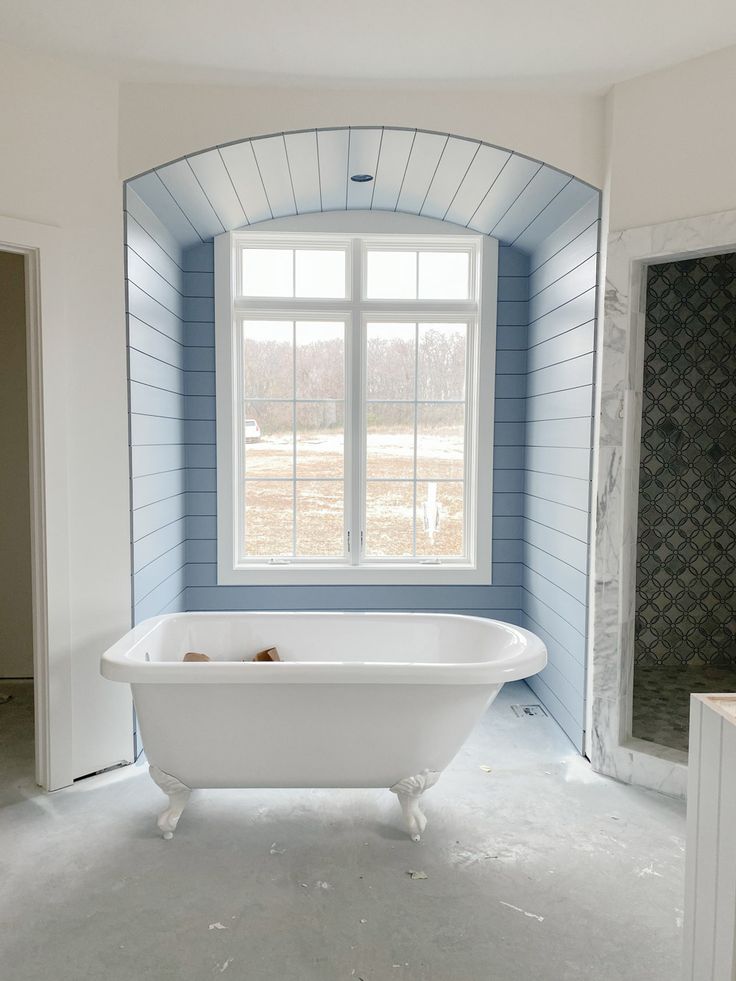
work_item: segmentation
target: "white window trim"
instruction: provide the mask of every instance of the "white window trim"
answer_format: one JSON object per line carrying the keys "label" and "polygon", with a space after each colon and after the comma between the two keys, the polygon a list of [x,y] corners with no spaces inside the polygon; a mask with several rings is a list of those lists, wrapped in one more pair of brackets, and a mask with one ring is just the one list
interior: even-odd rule
{"label": "white window trim", "polygon": [[[238,459],[236,411],[242,415],[240,399],[238,324],[244,315],[294,317],[285,300],[248,298],[247,308],[236,303],[239,275],[238,244],[262,242],[326,245],[357,238],[388,246],[415,245],[428,233],[422,219],[409,219],[405,235],[348,233],[310,234],[256,230],[225,233],[215,238],[215,332],[216,340],[218,585],[488,585],[491,581],[492,483],[498,248],[497,241],[486,236],[481,239],[479,282],[481,321],[471,332],[478,347],[472,363],[475,377],[469,379],[476,405],[475,440],[469,431],[466,473],[468,500],[466,530],[471,562],[414,563],[401,559],[355,565],[349,555],[343,565],[335,562],[238,563]],[[352,359],[353,371],[346,373],[346,414],[360,412],[359,400],[352,397],[349,378],[359,379],[360,345],[349,340],[363,334],[357,283],[366,250],[355,250],[348,300],[299,300],[299,309],[308,315],[350,310],[345,360]],[[400,310],[429,322],[442,316],[440,301],[390,300],[383,304],[387,315]],[[359,425],[349,426],[346,416],[346,478],[355,452],[362,457],[362,446],[350,446],[348,431],[361,432]],[[354,484],[347,513],[355,515],[362,487]],[[469,236],[441,234],[447,245],[467,245]],[[381,302],[371,301],[371,319],[380,319]],[[443,248],[433,228],[429,247]],[[458,313],[458,302],[452,301],[452,313]],[[358,527],[357,517],[348,528]]]}

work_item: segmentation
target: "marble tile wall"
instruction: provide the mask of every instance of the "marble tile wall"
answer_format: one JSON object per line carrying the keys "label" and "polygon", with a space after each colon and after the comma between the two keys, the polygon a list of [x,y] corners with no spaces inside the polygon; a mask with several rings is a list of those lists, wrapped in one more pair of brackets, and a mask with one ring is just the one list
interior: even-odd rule
{"label": "marble tile wall", "polygon": [[601,359],[595,505],[591,671],[591,735],[589,751],[594,768],[622,780],[684,797],[686,786],[686,755],[680,751],[657,747],[631,738],[631,716],[634,649],[637,520],[645,330],[643,287],[646,267],[652,263],[733,250],[736,243],[736,210],[611,233],[608,241]]}

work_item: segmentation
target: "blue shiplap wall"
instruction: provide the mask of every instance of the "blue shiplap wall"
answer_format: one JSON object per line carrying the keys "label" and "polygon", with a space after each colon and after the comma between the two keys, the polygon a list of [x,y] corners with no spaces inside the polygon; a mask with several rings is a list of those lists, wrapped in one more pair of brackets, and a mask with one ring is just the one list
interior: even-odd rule
{"label": "blue shiplap wall", "polygon": [[525,625],[544,639],[550,658],[546,669],[528,682],[581,752],[583,748],[585,697],[585,661],[588,613],[587,594],[590,511],[596,284],[598,253],[599,218],[597,196],[532,250],[529,263],[529,322],[526,361],[526,423],[525,427],[522,604]]}
{"label": "blue shiplap wall", "polygon": [[[505,149],[445,134],[375,126],[277,134],[211,149],[155,169],[128,182],[127,238],[130,345],[134,619],[173,609],[429,609],[471,612],[527,625],[547,641],[549,666],[529,684],[579,748],[583,745],[594,354],[594,319],[598,248],[598,191],[569,175]],[[397,211],[447,219],[500,241],[493,503],[493,585],[485,587],[225,587],[216,585],[216,472],[212,236],[222,231],[284,215],[349,208]],[[377,174],[372,187],[350,184],[347,174],[361,171]]]}
{"label": "blue shiplap wall", "polygon": [[493,515],[493,586],[371,586],[294,586],[288,587],[218,586],[216,582],[216,512],[213,285],[211,242],[186,251],[184,258],[186,358],[185,402],[187,457],[189,468],[187,534],[187,609],[387,609],[464,611],[521,623],[524,426],[524,397],[527,321],[527,257],[519,250],[501,246],[499,254],[499,273]]}
{"label": "blue shiplap wall", "polygon": [[184,440],[185,396],[184,275],[181,247],[153,213],[129,187],[126,191],[125,242],[130,418],[132,587],[133,623],[162,612],[175,612],[184,609],[186,582],[186,518],[187,460]]}

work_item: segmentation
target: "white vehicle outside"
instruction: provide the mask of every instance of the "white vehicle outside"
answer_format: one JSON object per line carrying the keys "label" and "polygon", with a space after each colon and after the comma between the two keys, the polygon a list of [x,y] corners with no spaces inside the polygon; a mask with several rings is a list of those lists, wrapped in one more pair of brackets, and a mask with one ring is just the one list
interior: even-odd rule
{"label": "white vehicle outside", "polygon": [[261,436],[261,431],[256,419],[245,419],[245,429],[244,433],[246,442],[255,442],[260,440]]}

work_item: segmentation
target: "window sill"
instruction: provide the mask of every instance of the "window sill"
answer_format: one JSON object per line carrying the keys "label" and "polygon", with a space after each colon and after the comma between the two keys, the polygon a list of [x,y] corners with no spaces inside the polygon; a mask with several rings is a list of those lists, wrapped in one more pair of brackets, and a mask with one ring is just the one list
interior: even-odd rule
{"label": "window sill", "polygon": [[266,565],[232,569],[218,567],[218,585],[306,585],[323,585],[327,586],[358,585],[364,586],[375,585],[491,585],[490,570],[468,565],[449,565],[419,564],[411,566],[377,565],[369,566],[324,566]]}

